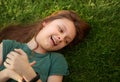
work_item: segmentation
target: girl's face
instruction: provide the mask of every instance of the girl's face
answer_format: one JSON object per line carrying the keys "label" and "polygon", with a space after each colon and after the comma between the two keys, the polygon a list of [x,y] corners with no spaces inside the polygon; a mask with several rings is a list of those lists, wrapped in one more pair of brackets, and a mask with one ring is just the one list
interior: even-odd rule
{"label": "girl's face", "polygon": [[48,51],[54,51],[62,49],[64,47],[70,43],[74,38],[76,34],[75,26],[74,26],[73,22],[65,18],[61,18],[63,19],[57,19],[50,22],[46,22],[48,23],[44,22],[43,25],[44,27],[43,28],[38,34],[36,37],[36,41],[37,41],[39,45],[39,50],[40,48],[43,52],[44,53]]}

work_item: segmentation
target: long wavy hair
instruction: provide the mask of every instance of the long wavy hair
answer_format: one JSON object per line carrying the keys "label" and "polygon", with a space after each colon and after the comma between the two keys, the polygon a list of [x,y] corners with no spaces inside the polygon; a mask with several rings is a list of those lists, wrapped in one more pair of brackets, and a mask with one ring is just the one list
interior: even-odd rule
{"label": "long wavy hair", "polygon": [[31,25],[10,25],[5,28],[4,29],[0,31],[0,42],[4,39],[9,39],[14,40],[25,43],[29,41],[34,37],[36,37],[36,36],[43,27],[42,23],[45,22],[50,22],[56,19],[59,19],[64,18],[68,19],[74,23],[76,31],[76,35],[72,42],[69,45],[69,46],[74,45],[84,40],[84,39],[89,32],[90,28],[90,26],[84,21],[80,19],[79,15],[74,12],[75,11],[65,10],[60,10],[62,11],[58,11],[54,13],[40,21]]}

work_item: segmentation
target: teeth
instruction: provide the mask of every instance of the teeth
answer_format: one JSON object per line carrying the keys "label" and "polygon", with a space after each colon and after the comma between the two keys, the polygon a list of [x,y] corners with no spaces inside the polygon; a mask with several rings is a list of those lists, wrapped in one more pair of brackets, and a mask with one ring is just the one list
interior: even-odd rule
{"label": "teeth", "polygon": [[54,46],[55,44],[55,42],[52,36],[51,37],[51,38],[53,42]]}

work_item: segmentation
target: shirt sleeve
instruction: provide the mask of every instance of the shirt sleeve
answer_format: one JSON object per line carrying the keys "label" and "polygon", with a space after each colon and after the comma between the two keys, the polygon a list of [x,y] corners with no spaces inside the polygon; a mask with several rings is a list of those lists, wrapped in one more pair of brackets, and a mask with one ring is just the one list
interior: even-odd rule
{"label": "shirt sleeve", "polygon": [[2,49],[3,53],[2,52],[3,56],[3,61],[5,61],[6,57],[9,52],[14,50],[16,48],[20,48],[21,43],[17,42],[14,40],[4,40],[2,41],[3,45],[3,51]]}
{"label": "shirt sleeve", "polygon": [[55,53],[50,56],[52,56],[51,59],[51,66],[49,75],[65,75],[65,76],[69,74],[68,66],[67,62],[64,57],[64,56],[58,53]]}

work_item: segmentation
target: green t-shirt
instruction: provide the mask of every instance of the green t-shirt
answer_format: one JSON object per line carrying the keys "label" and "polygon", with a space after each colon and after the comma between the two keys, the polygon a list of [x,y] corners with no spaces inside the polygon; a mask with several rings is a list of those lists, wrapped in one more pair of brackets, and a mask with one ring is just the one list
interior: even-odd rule
{"label": "green t-shirt", "polygon": [[[41,82],[46,82],[48,77],[51,75],[68,75],[69,71],[68,70],[68,66],[66,61],[64,57],[64,56],[59,53],[53,52],[48,52],[45,54],[41,54],[33,52],[35,53],[33,53],[29,48],[26,43],[21,43],[17,42],[14,40],[3,40],[3,62],[5,61],[6,57],[9,52],[14,50],[15,48],[17,49],[21,49],[25,51],[23,52],[26,52],[28,56],[29,62],[32,62],[34,59],[36,62],[36,63],[33,67],[34,70],[40,74],[40,79],[43,81]],[[2,64],[2,66],[0,66],[0,70],[3,70],[5,68]],[[14,80],[10,80],[7,82],[15,82]]]}

